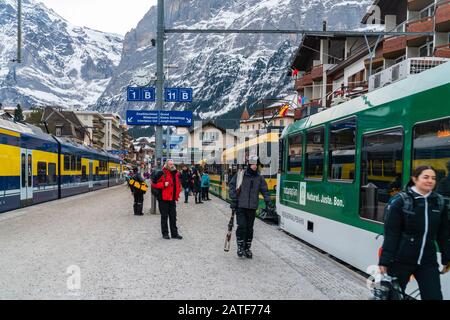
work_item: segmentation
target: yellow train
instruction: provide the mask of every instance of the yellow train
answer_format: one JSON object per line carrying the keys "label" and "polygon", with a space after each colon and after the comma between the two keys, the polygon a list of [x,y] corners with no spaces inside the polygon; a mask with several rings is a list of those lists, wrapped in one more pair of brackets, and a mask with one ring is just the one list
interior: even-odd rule
{"label": "yellow train", "polygon": [[30,125],[24,125],[0,119],[0,213],[26,206],[62,198],[120,184],[124,182],[122,160],[105,152],[94,149],[43,133],[41,129]]}

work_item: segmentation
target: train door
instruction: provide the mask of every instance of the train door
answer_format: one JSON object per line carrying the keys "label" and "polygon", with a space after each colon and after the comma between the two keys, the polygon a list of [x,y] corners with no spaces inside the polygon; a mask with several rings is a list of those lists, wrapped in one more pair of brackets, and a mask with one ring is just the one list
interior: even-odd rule
{"label": "train door", "polygon": [[92,189],[93,187],[93,162],[91,159],[89,162],[89,189]]}
{"label": "train door", "polygon": [[21,195],[20,197],[22,205],[26,206],[32,204],[33,200],[33,171],[32,162],[33,158],[32,151],[25,149],[21,149],[21,181],[20,185]]}

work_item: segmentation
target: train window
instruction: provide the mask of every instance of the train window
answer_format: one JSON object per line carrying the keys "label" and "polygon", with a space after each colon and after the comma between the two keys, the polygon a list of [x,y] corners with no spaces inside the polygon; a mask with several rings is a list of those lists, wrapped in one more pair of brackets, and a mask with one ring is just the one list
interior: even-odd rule
{"label": "train window", "polygon": [[47,182],[47,166],[46,162],[38,162],[37,165],[37,181],[39,185],[48,183]]}
{"label": "train window", "polygon": [[77,157],[76,160],[76,171],[81,171],[82,161],[81,157]]}
{"label": "train window", "polygon": [[324,159],[324,127],[316,129],[307,132],[307,140],[305,164],[306,170],[306,177],[313,179],[320,179],[323,177]]}
{"label": "train window", "polygon": [[32,161],[32,155],[28,155],[28,187],[32,187],[33,179]]}
{"label": "train window", "polygon": [[365,219],[380,222],[384,222],[384,208],[391,197],[401,190],[402,186],[403,172],[403,129],[396,129],[378,133],[365,135],[363,139],[361,169],[360,216]]}
{"label": "train window", "polygon": [[57,177],[56,168],[56,164],[54,163],[48,163],[48,184],[53,185],[57,183]]}
{"label": "train window", "polygon": [[288,141],[289,146],[288,147],[288,171],[291,172],[301,173],[303,168],[302,162],[303,146],[303,134],[299,133],[291,136],[289,136]]}
{"label": "train window", "polygon": [[329,178],[335,180],[346,180],[353,181],[354,177],[355,165],[356,143],[356,118],[352,118],[341,122],[332,123],[329,128]]}
{"label": "train window", "polygon": [[437,183],[436,187],[436,191],[447,198],[447,202],[450,198],[450,118],[439,120],[416,125],[414,129],[413,156],[412,169],[424,165],[430,165],[434,167],[436,171],[436,179]]}
{"label": "train window", "polygon": [[25,188],[26,186],[26,158],[25,154],[22,154],[21,157],[21,175],[22,188]]}
{"label": "train window", "polygon": [[76,157],[77,156],[73,155],[71,157],[71,163],[70,165],[71,171],[75,171],[76,169]]}
{"label": "train window", "polygon": [[64,157],[64,169],[65,171],[69,171],[70,169],[70,155],[65,154]]}
{"label": "train window", "polygon": [[81,172],[82,170],[81,178],[81,182],[85,182],[89,179],[87,179],[86,166],[82,166]]}

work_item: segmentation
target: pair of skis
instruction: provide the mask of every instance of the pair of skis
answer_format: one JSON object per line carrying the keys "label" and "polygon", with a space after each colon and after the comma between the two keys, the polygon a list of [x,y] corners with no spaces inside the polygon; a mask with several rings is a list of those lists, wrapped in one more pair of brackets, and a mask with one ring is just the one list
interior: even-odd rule
{"label": "pair of skis", "polygon": [[224,250],[225,252],[229,252],[231,247],[231,242],[232,232],[234,225],[234,220],[236,213],[236,212],[234,209],[232,212],[232,215],[228,225],[228,232],[227,232],[225,241]]}

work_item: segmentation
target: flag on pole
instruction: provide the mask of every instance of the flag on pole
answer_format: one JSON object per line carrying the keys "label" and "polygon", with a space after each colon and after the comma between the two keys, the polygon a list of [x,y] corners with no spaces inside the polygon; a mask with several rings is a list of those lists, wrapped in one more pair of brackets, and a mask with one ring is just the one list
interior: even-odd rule
{"label": "flag on pole", "polygon": [[279,112],[279,114],[281,117],[285,117],[290,108],[290,105],[288,104],[286,104],[282,106]]}

